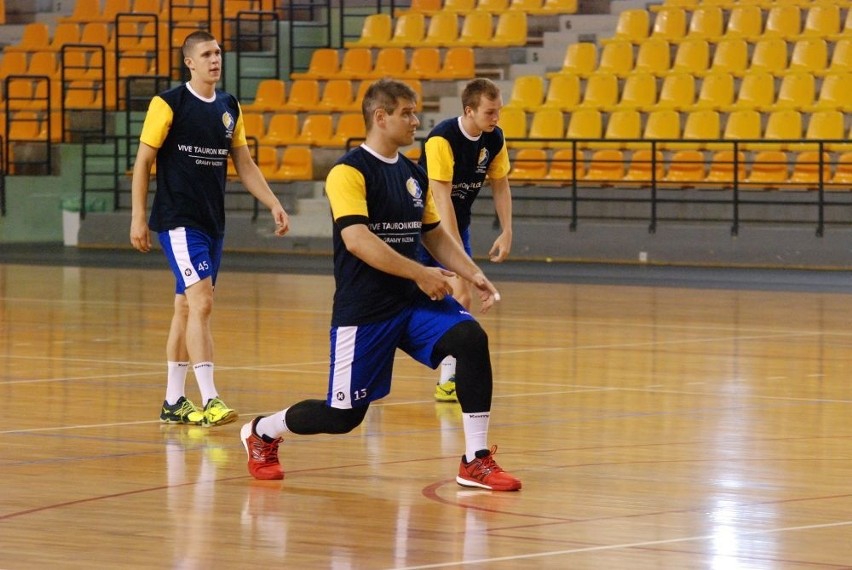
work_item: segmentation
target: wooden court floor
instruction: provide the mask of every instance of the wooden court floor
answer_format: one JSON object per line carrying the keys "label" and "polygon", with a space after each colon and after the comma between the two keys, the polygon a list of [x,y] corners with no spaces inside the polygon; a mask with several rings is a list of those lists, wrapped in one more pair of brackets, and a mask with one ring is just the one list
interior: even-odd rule
{"label": "wooden court floor", "polygon": [[[490,337],[495,377],[491,438],[502,466],[524,480],[520,493],[495,493],[462,489],[453,481],[463,447],[458,406],[433,402],[434,373],[399,354],[392,394],[370,410],[364,424],[348,435],[305,437],[285,441],[280,454],[288,476],[281,483],[251,480],[238,434],[240,425],[255,415],[276,411],[302,398],[323,396],[328,362],[327,330],[333,285],[331,277],[224,271],[218,284],[214,323],[218,387],[226,401],[241,411],[241,421],[215,429],[160,425],[157,414],[164,395],[164,342],[171,311],[171,277],[163,270],[0,265],[0,568],[279,568],[339,570],[441,568],[520,569],[851,568],[852,560],[852,294],[553,283],[501,282],[502,306],[481,319]],[[188,395],[198,398],[190,375]]]}

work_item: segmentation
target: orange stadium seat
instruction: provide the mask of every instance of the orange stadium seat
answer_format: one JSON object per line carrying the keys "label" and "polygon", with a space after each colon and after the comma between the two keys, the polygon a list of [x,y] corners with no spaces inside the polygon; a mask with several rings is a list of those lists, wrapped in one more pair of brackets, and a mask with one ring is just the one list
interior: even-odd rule
{"label": "orange stadium seat", "polygon": [[298,141],[299,125],[298,115],[294,113],[276,113],[271,118],[265,133],[260,139],[260,144],[270,146],[282,146],[294,144]]}
{"label": "orange stadium seat", "polygon": [[831,180],[832,185],[837,185],[832,189],[841,190],[848,190],[852,184],[852,152],[845,152],[838,157],[835,172]]}
{"label": "orange stadium seat", "polygon": [[698,150],[682,150],[674,153],[671,158],[668,170],[663,180],[665,182],[675,184],[682,187],[693,187],[699,185],[705,178],[705,173],[706,169],[705,160],[702,152]]}
{"label": "orange stadium seat", "polygon": [[445,10],[431,16],[425,37],[421,45],[426,46],[449,46],[455,43],[459,35],[458,15],[454,12]]}
{"label": "orange stadium seat", "polygon": [[440,51],[437,47],[422,46],[414,48],[411,53],[411,57],[407,68],[403,74],[403,77],[422,79],[438,79],[441,73],[441,58]]}
{"label": "orange stadium seat", "polygon": [[308,114],[304,120],[301,127],[297,144],[311,146],[335,146],[333,139],[334,133],[332,115],[324,114]]}
{"label": "orange stadium seat", "polygon": [[664,156],[662,151],[657,151],[653,153],[647,149],[634,150],[632,154],[629,166],[624,176],[623,181],[628,182],[637,183],[641,185],[645,185],[654,182],[660,182],[664,179],[665,171]]}
{"label": "orange stadium seat", "polygon": [[822,181],[823,184],[830,182],[831,178],[831,167],[830,156],[828,152],[823,152],[821,156],[818,151],[805,151],[797,154],[788,182],[795,185],[801,185],[808,189],[817,189]]}
{"label": "orange stadium seat", "polygon": [[387,44],[377,44],[401,47],[414,47],[420,44],[424,38],[426,30],[425,18],[422,13],[414,12],[410,12],[397,17],[393,33]]}
{"label": "orange stadium seat", "polygon": [[389,14],[380,13],[368,15],[364,20],[360,36],[357,40],[345,42],[345,47],[370,47],[382,45],[387,45],[392,35],[392,20]]}
{"label": "orange stadium seat", "polygon": [[533,111],[541,107],[544,96],[544,79],[538,75],[524,75],[516,78],[513,83],[511,93],[505,105],[507,107],[518,107],[528,112]]}
{"label": "orange stadium seat", "polygon": [[483,47],[490,43],[493,36],[493,18],[490,12],[475,10],[464,15],[461,30],[458,37],[453,44],[457,45],[466,45],[474,47]]}
{"label": "orange stadium seat", "polygon": [[317,105],[316,110],[321,111],[336,112],[340,112],[349,108],[353,100],[353,92],[351,80],[347,79],[330,79],[325,84],[322,96]]}
{"label": "orange stadium seat", "polygon": [[308,79],[302,79],[291,82],[289,92],[286,102],[277,110],[290,112],[307,111],[316,109],[319,102],[320,94],[319,84],[316,80]]}
{"label": "orange stadium seat", "polygon": [[407,68],[407,63],[405,49],[398,47],[385,47],[379,49],[377,53],[373,68],[370,74],[371,78],[377,79],[385,77],[398,77],[403,76]]}
{"label": "orange stadium seat", "polygon": [[779,150],[766,150],[757,152],[752,161],[750,171],[744,182],[749,185],[753,185],[763,189],[776,188],[787,182],[789,174],[788,171],[788,161],[785,153]]}
{"label": "orange stadium seat", "polygon": [[334,145],[344,147],[349,143],[360,144],[366,137],[366,129],[362,113],[342,113],[338,119],[332,139]]}
{"label": "orange stadium seat", "polygon": [[544,180],[547,176],[548,169],[547,152],[543,149],[525,148],[517,151],[511,162],[512,168],[509,174],[509,179],[514,182],[538,180]]}
{"label": "orange stadium seat", "polygon": [[369,48],[357,47],[359,48],[350,48],[346,50],[342,58],[341,65],[337,76],[341,78],[350,79],[361,79],[370,77],[373,67],[372,53]]}
{"label": "orange stadium seat", "polygon": [[527,135],[527,121],[526,114],[521,108],[503,108],[500,114],[499,125],[502,129],[509,148],[514,148],[519,139],[525,139]]}
{"label": "orange stadium seat", "polygon": [[440,74],[437,79],[469,79],[475,77],[475,58],[473,49],[465,46],[452,46],[447,49],[444,58]]}
{"label": "orange stadium seat", "polygon": [[321,48],[313,51],[309,65],[307,70],[303,72],[293,72],[289,75],[292,80],[301,79],[326,79],[334,77],[339,72],[340,66],[338,50],[330,48]]}
{"label": "orange stadium seat", "polygon": [[510,11],[499,14],[493,36],[485,45],[489,47],[517,47],[526,45],[528,40],[528,30],[527,17],[526,13],[518,11]]}
{"label": "orange stadium seat", "polygon": [[575,160],[574,150],[569,148],[555,150],[551,158],[550,165],[547,175],[547,180],[560,181],[570,181],[583,179],[585,176],[585,165],[583,159],[582,152],[579,152]]}
{"label": "orange stadium seat", "polygon": [[313,179],[313,165],[312,152],[310,148],[295,146],[288,146],[283,152],[280,165],[273,178],[276,180],[309,180]]}
{"label": "orange stadium seat", "polygon": [[286,86],[285,82],[279,79],[263,79],[258,84],[254,100],[250,103],[242,105],[243,111],[252,112],[262,112],[275,111],[282,108],[286,101]]}
{"label": "orange stadium seat", "polygon": [[732,150],[721,150],[714,153],[711,160],[705,182],[716,184],[730,185],[736,182],[741,183],[746,177],[746,166],[745,153],[742,151],[737,151],[736,156]]}
{"label": "orange stadium seat", "polygon": [[608,186],[613,185],[621,181],[624,177],[624,159],[623,154],[620,150],[612,149],[602,149],[594,152],[590,161],[585,175],[584,180],[597,182],[603,185]]}

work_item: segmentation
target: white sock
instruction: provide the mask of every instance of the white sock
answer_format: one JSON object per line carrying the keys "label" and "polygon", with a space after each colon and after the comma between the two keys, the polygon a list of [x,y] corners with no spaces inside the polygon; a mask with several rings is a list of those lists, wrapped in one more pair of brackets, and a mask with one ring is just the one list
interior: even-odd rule
{"label": "white sock", "polygon": [[193,366],[194,373],[201,393],[201,405],[204,406],[211,399],[219,395],[215,387],[214,380],[214,364],[211,362],[200,362]]}
{"label": "white sock", "polygon": [[180,397],[185,396],[185,381],[188,370],[189,362],[181,362],[167,361],[167,381],[166,400],[168,404],[172,405],[176,404]]}
{"label": "white sock", "polygon": [[257,422],[255,428],[256,434],[261,437],[266,436],[275,439],[281,437],[290,432],[286,425],[285,416],[287,409],[262,418]]}
{"label": "white sock", "polygon": [[463,413],[462,417],[466,444],[465,453],[465,461],[470,463],[475,457],[475,453],[480,450],[488,449],[487,440],[490,411],[485,412],[471,413]]}
{"label": "white sock", "polygon": [[440,367],[440,375],[439,384],[443,384],[450,380],[454,379],[456,371],[456,358],[452,356],[447,356],[442,361]]}

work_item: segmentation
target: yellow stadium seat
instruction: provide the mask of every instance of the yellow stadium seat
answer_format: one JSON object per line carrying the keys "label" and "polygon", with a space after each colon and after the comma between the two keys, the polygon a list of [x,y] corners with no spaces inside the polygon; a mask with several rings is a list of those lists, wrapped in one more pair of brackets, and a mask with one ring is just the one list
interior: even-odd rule
{"label": "yellow stadium seat", "polygon": [[275,174],[274,179],[279,180],[309,180],[313,179],[312,153],[310,148],[295,146],[290,146],[284,149],[281,159],[281,164]]}
{"label": "yellow stadium seat", "polygon": [[522,11],[528,14],[539,12],[542,10],[542,0],[511,0],[508,4],[508,9]]}
{"label": "yellow stadium seat", "polygon": [[277,149],[274,147],[260,145],[257,150],[257,156],[256,163],[264,177],[268,180],[272,179],[278,167]]}
{"label": "yellow stadium seat", "polygon": [[764,141],[780,141],[775,143],[761,145],[757,148],[775,150],[787,150],[794,147],[795,143],[788,141],[793,140],[801,140],[803,132],[801,112],[790,109],[769,112],[763,137]]}
{"label": "yellow stadium seat", "polygon": [[831,180],[834,190],[848,190],[852,185],[852,152],[845,152],[838,157],[834,175]]}
{"label": "yellow stadium seat", "polygon": [[498,14],[509,9],[509,0],[478,0],[476,7],[479,10],[487,11]]}
{"label": "yellow stadium seat", "polygon": [[746,41],[742,39],[725,38],[716,44],[715,51],[708,72],[721,72],[730,73],[736,76],[743,76],[748,65],[748,45]]}
{"label": "yellow stadium seat", "polygon": [[550,79],[544,101],[542,105],[543,108],[555,108],[564,112],[571,111],[579,105],[581,94],[580,78],[576,75],[557,75]]}
{"label": "yellow stadium seat", "polygon": [[253,137],[259,140],[262,139],[265,134],[264,116],[260,113],[243,113],[242,116],[244,129],[247,137]]}
{"label": "yellow stadium seat", "polygon": [[835,43],[828,68],[823,71],[814,71],[818,75],[823,75],[843,73],[847,73],[852,72],[852,37],[841,39]]}
{"label": "yellow stadium seat", "polygon": [[517,148],[533,147],[534,148],[550,148],[557,147],[564,144],[563,134],[565,129],[563,113],[559,110],[555,109],[539,109],[532,114],[532,118],[528,134],[529,143],[521,143],[516,145]]}
{"label": "yellow stadium seat", "polygon": [[509,174],[509,179],[514,182],[521,182],[546,179],[548,171],[547,153],[544,149],[524,148],[517,151],[512,161],[512,168]]}
{"label": "yellow stadium seat", "polygon": [[610,38],[603,39],[604,44],[611,41],[628,41],[635,44],[639,44],[649,36],[650,26],[650,12],[644,9],[629,9],[621,12],[618,18],[614,35]]}
{"label": "yellow stadium seat", "polygon": [[300,127],[299,122],[298,115],[294,113],[275,113],[271,118],[268,126],[264,134],[259,140],[261,145],[276,146],[284,146],[294,144],[298,141],[298,136]]}
{"label": "yellow stadium seat", "polygon": [[671,7],[657,11],[655,17],[650,37],[662,39],[669,41],[677,41],[684,37],[687,29],[687,21],[686,12],[683,8],[677,7]]}
{"label": "yellow stadium seat", "polygon": [[755,45],[748,70],[749,73],[757,71],[763,71],[768,72],[774,75],[780,75],[788,67],[787,54],[787,43],[783,39],[777,38],[760,39]]}
{"label": "yellow stadium seat", "polygon": [[710,46],[707,40],[703,39],[687,39],[680,43],[677,48],[670,72],[675,73],[683,72],[698,75],[704,74],[708,69],[710,62]]}
{"label": "yellow stadium seat", "polygon": [[365,93],[372,83],[372,80],[362,80],[360,83],[357,91],[350,106],[344,110],[350,112],[360,112]]}
{"label": "yellow stadium seat", "polygon": [[49,29],[44,22],[32,22],[25,25],[22,34],[21,40],[16,44],[9,45],[4,48],[4,53],[16,51],[34,52],[48,50],[50,42],[50,36]]}
{"label": "yellow stadium seat", "polygon": [[788,161],[785,153],[778,150],[764,150],[757,153],[752,161],[750,171],[743,183],[766,189],[777,188],[787,182],[789,174],[788,171]]}
{"label": "yellow stadium seat", "polygon": [[633,151],[628,169],[624,176],[623,181],[643,186],[652,183],[660,182],[664,179],[665,173],[664,155],[662,151],[657,151],[653,153],[647,149],[641,149]]}
{"label": "yellow stadium seat", "polygon": [[426,29],[425,18],[423,14],[418,12],[409,12],[398,17],[396,20],[393,33],[387,44],[378,44],[399,47],[414,47],[420,45],[424,38]]}
{"label": "yellow stadium seat", "polygon": [[546,177],[548,180],[564,182],[583,179],[585,176],[585,166],[581,152],[575,157],[574,150],[569,148],[556,149],[551,157],[550,166]]}
{"label": "yellow stadium seat", "polygon": [[[761,139],[761,116],[758,111],[751,109],[742,109],[729,113],[725,126],[723,135],[723,139],[727,141],[748,139],[753,140]],[[740,148],[750,149],[749,143],[740,146]],[[714,148],[709,145],[708,148]]]}
{"label": "yellow stadium seat", "polygon": [[466,46],[451,46],[446,50],[440,74],[438,79],[469,79],[475,77],[475,58],[473,49]]}
{"label": "yellow stadium seat", "polygon": [[640,139],[641,135],[641,114],[635,110],[618,110],[609,114],[605,131],[604,140],[612,142],[591,143],[589,148],[615,148],[624,149],[630,147],[630,143],[625,140],[616,140],[619,139]]}
{"label": "yellow stadium seat", "polygon": [[852,101],[850,101],[849,93],[852,93],[852,73],[847,73],[827,75],[823,79],[816,102],[804,110],[811,112],[822,110],[839,110],[845,113],[852,112]]}
{"label": "yellow stadium seat", "polygon": [[284,81],[277,79],[263,79],[258,84],[254,100],[250,103],[242,105],[243,111],[250,112],[264,112],[275,111],[283,107],[286,101],[286,85]]}
{"label": "yellow stadium seat", "polygon": [[[682,138],[681,131],[680,117],[679,113],[673,110],[657,110],[648,114],[643,133],[642,138],[646,141],[662,139],[668,141]],[[664,150],[671,148],[674,143],[670,142],[663,142],[656,145],[656,148]]]}
{"label": "yellow stadium seat", "polygon": [[805,189],[819,189],[820,183],[825,184],[830,182],[831,178],[831,167],[830,156],[828,152],[823,152],[821,156],[818,151],[805,151],[797,154],[788,182],[797,186],[804,186]]}
{"label": "yellow stadium seat", "polygon": [[709,148],[725,148],[725,145],[713,145],[712,141],[719,139],[721,122],[719,112],[712,110],[701,110],[688,113],[687,112],[682,135],[683,143],[677,143],[670,145],[670,148],[702,149]]}
{"label": "yellow stadium seat", "polygon": [[5,93],[6,103],[9,110],[17,111],[27,109],[34,107],[33,94],[33,85],[29,78],[14,78],[7,83],[7,92]]}
{"label": "yellow stadium seat", "polygon": [[739,150],[736,154],[731,150],[721,150],[713,153],[706,178],[705,182],[714,184],[731,185],[735,182],[741,183],[746,177],[746,166],[745,153]]}
{"label": "yellow stadium seat", "polygon": [[544,96],[544,79],[538,75],[524,75],[516,78],[513,83],[511,93],[505,107],[518,107],[526,111],[531,112],[539,108],[542,104]]}
{"label": "yellow stadium seat", "polygon": [[452,46],[456,41],[459,34],[458,15],[454,12],[444,10],[433,15],[430,19],[425,38],[421,44],[425,46]]}
{"label": "yellow stadium seat", "polygon": [[510,11],[499,14],[493,36],[490,41],[483,44],[490,47],[519,47],[527,44],[528,25],[526,13],[518,11]]}
{"label": "yellow stadium seat", "polygon": [[333,139],[334,133],[332,115],[326,114],[308,114],[302,123],[297,144],[311,146],[335,146]]}
{"label": "yellow stadium seat", "polygon": [[369,48],[358,47],[360,48],[350,48],[345,51],[343,55],[339,71],[337,75],[341,78],[352,79],[362,79],[370,77],[373,67],[372,53]]}
{"label": "yellow stadium seat", "polygon": [[585,88],[582,101],[579,107],[600,110],[613,107],[617,102],[619,90],[617,78],[615,75],[606,73],[596,73],[588,78]]}
{"label": "yellow stadium seat", "polygon": [[736,99],[732,105],[721,110],[732,111],[739,109],[767,109],[774,103],[775,97],[775,81],[773,76],[766,72],[756,72],[745,75],[740,85]]}
{"label": "yellow stadium seat", "polygon": [[778,110],[789,109],[801,111],[814,105],[815,91],[815,83],[814,76],[810,73],[804,72],[785,75],[782,79],[776,99],[770,109],[763,110]]}
{"label": "yellow stadium seat", "polygon": [[800,35],[801,38],[817,38],[822,39],[835,36],[841,32],[841,26],[840,7],[834,3],[816,3],[809,6],[802,31]]}
{"label": "yellow stadium seat", "polygon": [[623,154],[620,150],[614,149],[602,149],[594,152],[583,180],[596,182],[604,186],[609,186],[621,182],[624,177],[624,159]]}
{"label": "yellow stadium seat", "polygon": [[444,5],[441,11],[448,12],[453,12],[463,14],[473,11],[476,7],[476,0],[444,0]]}
{"label": "yellow stadium seat", "polygon": [[340,66],[338,50],[330,48],[320,48],[313,51],[309,65],[307,70],[303,72],[293,72],[289,75],[292,80],[303,79],[328,79],[333,77],[338,73]]}
{"label": "yellow stadium seat", "polygon": [[60,23],[65,22],[83,23],[95,20],[101,14],[101,0],[76,0],[73,5],[72,15],[60,19]]}
{"label": "yellow stadium seat", "polygon": [[724,34],[724,38],[752,41],[758,39],[762,34],[763,21],[761,8],[756,5],[737,5],[730,11],[728,22]]}
{"label": "yellow stadium seat", "polygon": [[302,79],[291,82],[289,92],[286,102],[277,110],[291,112],[308,111],[316,108],[318,104],[320,96],[319,84],[316,80],[310,79]]}
{"label": "yellow stadium seat", "polygon": [[795,42],[786,73],[792,73],[805,72],[813,74],[819,74],[825,70],[828,60],[828,49],[826,41],[821,38],[811,38],[807,39],[802,39]]}
{"label": "yellow stadium seat", "polygon": [[697,39],[712,42],[717,42],[722,36],[724,32],[724,19],[722,9],[718,6],[699,6],[692,12],[686,35],[684,37],[685,40]]}
{"label": "yellow stadium seat", "polygon": [[351,80],[347,79],[332,79],[325,82],[322,96],[314,110],[332,112],[342,112],[349,108],[353,100],[353,92]]}
{"label": "yellow stadium seat", "polygon": [[441,59],[440,50],[436,47],[421,46],[412,50],[410,60],[408,66],[403,74],[403,77],[422,79],[436,79],[440,78],[441,72]]}
{"label": "yellow stadium seat", "polygon": [[54,29],[52,37],[48,45],[42,49],[53,51],[59,51],[63,45],[68,44],[80,43],[80,29],[77,23],[71,22],[60,22]]}
{"label": "yellow stadium seat", "polygon": [[586,42],[578,42],[568,46],[566,50],[561,69],[556,72],[549,72],[546,77],[551,77],[561,74],[570,74],[577,75],[584,78],[592,74],[597,66],[597,48],[594,43]]}
{"label": "yellow stadium seat", "polygon": [[656,78],[649,73],[633,73],[627,77],[621,90],[621,94],[617,104],[611,107],[605,107],[604,111],[625,110],[634,110],[645,109],[653,106],[657,99],[657,95]]}
{"label": "yellow stadium seat", "polygon": [[405,49],[398,47],[383,47],[378,50],[370,77],[376,79],[387,77],[398,77],[403,76],[407,67],[407,61]]}
{"label": "yellow stadium seat", "polygon": [[673,73],[665,76],[660,90],[659,99],[652,105],[641,110],[646,112],[656,110],[675,110],[680,111],[692,106],[695,99],[695,79],[690,73]]}
{"label": "yellow stadium seat", "polygon": [[527,135],[527,121],[526,114],[522,109],[516,108],[503,108],[500,114],[499,125],[502,129],[509,148],[514,148],[519,139],[525,139]]}
{"label": "yellow stadium seat", "polygon": [[707,75],[703,78],[697,99],[694,105],[690,106],[687,110],[720,110],[732,104],[735,96],[734,81],[732,74],[724,73],[712,73]]}
{"label": "yellow stadium seat", "polygon": [[[26,73],[30,75],[38,75],[45,76],[58,80],[60,76],[56,54],[52,52],[44,51],[31,54],[30,59]],[[14,54],[14,53],[4,55],[4,58],[7,58]]]}
{"label": "yellow stadium seat", "polygon": [[114,47],[113,40],[109,26],[104,22],[87,22],[82,28],[80,35],[80,43],[87,44],[100,45],[105,46],[108,50]]}
{"label": "yellow stadium seat", "polygon": [[633,71],[651,73],[657,76],[664,76],[669,73],[671,62],[671,51],[669,41],[658,38],[651,38],[639,45],[639,46]]}
{"label": "yellow stadium seat", "polygon": [[[844,138],[844,117],[842,112],[835,110],[823,110],[811,113],[808,118],[808,124],[805,136],[805,140],[833,140],[842,141]],[[824,146],[829,150],[835,150],[839,146],[831,143]]]}
{"label": "yellow stadium seat", "polygon": [[344,113],[339,116],[332,140],[334,145],[343,147],[360,144],[366,137],[366,129],[362,113]]}
{"label": "yellow stadium seat", "polygon": [[601,50],[599,64],[594,73],[604,73],[613,74],[619,77],[625,77],[633,70],[634,64],[633,45],[628,41],[613,41],[605,44]]}
{"label": "yellow stadium seat", "polygon": [[839,41],[845,38],[852,38],[852,10],[847,9],[846,16],[844,20],[843,27],[840,33],[832,36],[829,39],[833,41]]}
{"label": "yellow stadium seat", "polygon": [[411,0],[410,5],[407,9],[398,9],[394,16],[398,17],[405,13],[414,12],[430,16],[440,11],[442,8],[443,0]]}
{"label": "yellow stadium seat", "polygon": [[392,20],[390,14],[381,13],[368,15],[365,19],[362,26],[361,34],[358,40],[345,42],[345,47],[370,47],[382,45],[387,45],[392,35]]}
{"label": "yellow stadium seat", "polygon": [[465,45],[475,47],[480,47],[487,46],[493,36],[493,18],[491,13],[478,10],[473,11],[465,14],[462,24],[458,39],[454,43],[457,45]]}
{"label": "yellow stadium seat", "polygon": [[[28,62],[26,53],[22,52],[9,52],[7,51],[2,54],[2,60],[0,60],[0,80],[10,75],[18,75],[27,73]],[[55,67],[55,56],[54,59],[54,69]]]}
{"label": "yellow stadium seat", "polygon": [[682,150],[674,153],[671,158],[667,172],[662,182],[673,184],[685,188],[697,186],[704,181],[706,174],[706,169],[705,160],[702,152],[697,150]]}
{"label": "yellow stadium seat", "polygon": [[603,132],[603,121],[601,112],[595,109],[576,109],[570,116],[566,132],[566,139],[583,141],[578,144],[578,148],[589,148],[591,142],[602,138]]}
{"label": "yellow stadium seat", "polygon": [[801,9],[796,5],[775,5],[770,8],[767,16],[765,28],[762,34],[763,38],[778,38],[795,41],[800,36],[801,30]]}

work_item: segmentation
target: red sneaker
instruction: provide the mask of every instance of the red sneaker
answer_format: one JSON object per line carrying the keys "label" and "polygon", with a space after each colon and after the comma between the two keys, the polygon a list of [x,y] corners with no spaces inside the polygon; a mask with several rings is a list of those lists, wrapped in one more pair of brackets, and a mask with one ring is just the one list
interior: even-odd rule
{"label": "red sneaker", "polygon": [[475,487],[497,491],[515,491],[521,489],[522,485],[521,481],[505,472],[494,460],[493,456],[498,448],[494,446],[489,450],[481,450],[476,453],[476,458],[467,464],[463,455],[459,469],[459,473],[456,480],[459,485],[470,487]]}
{"label": "red sneaker", "polygon": [[279,480],[284,478],[284,472],[278,460],[278,448],[282,438],[267,441],[256,434],[255,427],[261,416],[242,426],[240,435],[248,457],[248,470],[254,478],[262,480]]}

